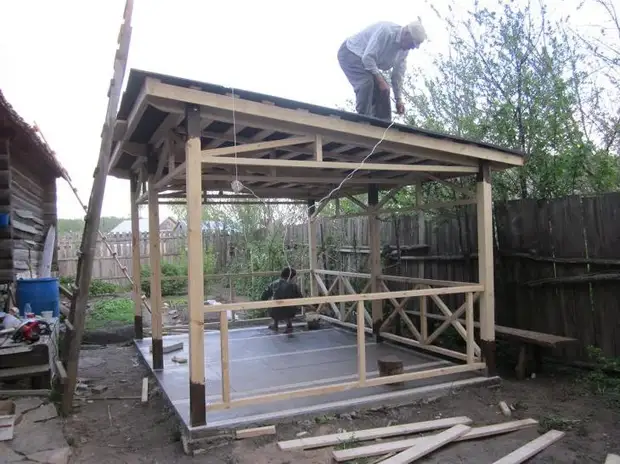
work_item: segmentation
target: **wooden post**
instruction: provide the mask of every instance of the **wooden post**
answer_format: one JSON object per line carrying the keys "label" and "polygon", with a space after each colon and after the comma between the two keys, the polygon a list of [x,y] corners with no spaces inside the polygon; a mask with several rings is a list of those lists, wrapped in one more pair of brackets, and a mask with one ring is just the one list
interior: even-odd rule
{"label": "wooden post", "polygon": [[222,399],[223,403],[229,403],[231,399],[230,384],[229,357],[229,339],[228,324],[227,311],[222,311],[220,314],[220,334],[221,356],[221,373],[222,395]]}
{"label": "wooden post", "polygon": [[312,297],[318,296],[318,288],[315,275],[315,272],[318,267],[317,250],[317,224],[312,218],[312,216],[316,210],[315,200],[308,200],[308,235],[309,257],[310,281],[310,293]]}
{"label": "wooden post", "polygon": [[[378,188],[374,185],[369,185],[368,192],[368,217],[369,239],[369,263],[371,278],[371,292],[375,293],[379,292],[380,286],[381,264],[380,225],[378,215]],[[372,308],[373,334],[374,332],[377,342],[382,341],[379,335],[383,317],[383,302],[379,300],[371,302]]]}
{"label": "wooden post", "polygon": [[428,330],[427,307],[427,297],[423,295],[420,299],[420,326],[421,342],[423,345],[427,344],[428,334]]}
{"label": "wooden post", "polygon": [[477,221],[479,265],[479,282],[485,287],[480,296],[480,319],[481,351],[487,367],[488,376],[496,375],[495,346],[495,325],[494,302],[494,269],[493,246],[491,177],[490,168],[488,162],[482,162],[478,176],[477,191]]}
{"label": "wooden post", "polygon": [[470,292],[466,294],[466,336],[467,334],[466,346],[467,364],[474,364],[475,348],[475,342],[474,335],[475,331],[474,322],[474,302],[473,293]]}
{"label": "wooden post", "polygon": [[366,362],[365,339],[365,320],[364,316],[365,310],[365,306],[363,301],[358,301],[357,306],[357,319],[356,323],[357,333],[358,367],[358,375],[359,385],[362,386],[366,384]]}
{"label": "wooden post", "polygon": [[204,282],[202,229],[201,225],[202,217],[202,180],[201,176],[202,164],[201,158],[200,117],[200,110],[198,106],[188,105],[186,109],[187,139],[185,147],[186,159],[186,184],[188,239],[188,308],[190,320],[189,324],[190,398],[190,426],[206,425],[205,369],[204,364],[205,357],[204,350]]}
{"label": "wooden post", "polygon": [[163,341],[162,336],[163,332],[162,309],[161,280],[161,246],[160,242],[158,193],[154,185],[156,181],[153,174],[149,176],[148,195],[149,227],[149,258],[151,270],[150,289],[152,344],[152,361],[154,370],[160,370],[164,368],[163,357]]}
{"label": "wooden post", "polygon": [[[425,221],[425,214],[423,209],[421,209],[417,212],[418,232],[418,245],[424,245],[426,241],[425,232],[426,232]],[[416,194],[415,198],[416,206],[418,207],[422,205],[422,186],[421,182],[417,182],[416,187]],[[418,277],[422,279],[425,277],[425,265],[424,260],[420,260],[418,264]]]}
{"label": "wooden post", "polygon": [[143,328],[141,278],[140,245],[139,214],[139,208],[136,202],[139,195],[139,185],[134,174],[130,180],[130,201],[132,233],[132,263],[133,291],[132,295],[133,299],[135,312],[134,319],[134,337],[139,340],[143,339]]}

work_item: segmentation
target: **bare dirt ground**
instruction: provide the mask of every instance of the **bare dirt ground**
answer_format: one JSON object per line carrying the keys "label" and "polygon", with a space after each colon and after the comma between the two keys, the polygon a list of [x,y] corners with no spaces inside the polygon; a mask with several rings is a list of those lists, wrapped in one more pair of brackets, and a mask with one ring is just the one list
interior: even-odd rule
{"label": "bare dirt ground", "polygon": [[[101,394],[85,393],[76,414],[65,421],[64,431],[68,441],[74,448],[71,463],[129,464],[138,463],[315,464],[329,463],[331,459],[330,449],[296,452],[281,452],[276,445],[276,439],[291,439],[301,432],[309,432],[306,436],[330,433],[343,429],[348,431],[439,418],[465,415],[474,420],[474,426],[506,421],[499,411],[498,402],[502,400],[514,406],[513,419],[532,417],[540,422],[538,430],[534,428],[476,442],[460,442],[432,454],[423,463],[491,463],[547,430],[553,428],[567,431],[565,437],[530,461],[534,463],[603,463],[607,452],[620,452],[620,406],[605,396],[590,394],[577,374],[549,374],[521,382],[504,380],[500,388],[476,388],[417,404],[390,409],[355,411],[339,416],[310,417],[290,423],[277,425],[278,436],[222,443],[198,456],[190,457],[183,453],[175,417],[157,388],[154,379],[150,378],[150,397],[147,405],[140,405],[141,380],[147,373],[147,369],[139,363],[134,346],[111,345],[103,348],[83,350],[80,374],[91,386],[104,386],[108,389]],[[100,399],[123,396],[137,399]]]}

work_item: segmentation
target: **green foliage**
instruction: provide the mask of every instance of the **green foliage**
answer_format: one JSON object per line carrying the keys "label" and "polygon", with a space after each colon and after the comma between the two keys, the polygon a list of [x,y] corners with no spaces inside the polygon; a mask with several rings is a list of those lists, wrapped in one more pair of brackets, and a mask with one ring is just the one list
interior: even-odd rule
{"label": "green foliage", "polygon": [[91,297],[96,296],[110,295],[113,294],[118,293],[120,289],[118,285],[101,280],[92,280],[89,289],[89,294]]}
{"label": "green foliage", "polygon": [[[409,111],[406,120],[411,124],[472,139],[521,150],[527,157],[526,166],[494,174],[494,197],[501,200],[519,198],[547,198],[576,194],[597,193],[617,188],[620,177],[618,162],[614,154],[596,144],[588,134],[590,128],[579,115],[583,113],[583,96],[592,70],[585,69],[586,56],[583,49],[562,26],[566,18],[548,15],[545,1],[539,3],[499,2],[486,8],[475,2],[471,11],[463,11],[450,5],[445,16],[438,12],[450,32],[450,51],[435,58],[433,72],[414,69],[406,87]],[[444,186],[432,194],[443,196]],[[470,181],[459,181],[465,187]]]}
{"label": "green foliage", "polygon": [[[84,226],[84,222],[83,218],[67,219],[59,218],[57,222],[58,232],[57,232],[59,236],[69,233],[82,233]],[[111,231],[115,227],[127,218],[115,217],[101,217],[99,228],[101,232],[105,234]]]}
{"label": "green foliage", "polygon": [[[177,264],[162,262],[161,266],[162,280],[162,296],[175,295],[183,294],[187,292],[187,268],[186,264]],[[149,266],[143,266],[141,269],[141,288],[143,293],[148,297],[150,297],[150,284],[151,270]],[[173,277],[170,279],[165,279],[169,277]]]}
{"label": "green foliage", "polygon": [[594,369],[586,375],[586,380],[592,391],[597,394],[603,394],[609,397],[613,402],[615,406],[620,407],[620,358],[610,358],[605,356],[600,348],[592,346],[587,347],[589,359],[594,363]]}
{"label": "green foliage", "polygon": [[129,324],[133,322],[134,316],[134,306],[131,299],[122,298],[124,299],[111,299],[97,302],[92,310],[87,314],[86,323],[86,329],[91,330],[99,329],[112,323]]}

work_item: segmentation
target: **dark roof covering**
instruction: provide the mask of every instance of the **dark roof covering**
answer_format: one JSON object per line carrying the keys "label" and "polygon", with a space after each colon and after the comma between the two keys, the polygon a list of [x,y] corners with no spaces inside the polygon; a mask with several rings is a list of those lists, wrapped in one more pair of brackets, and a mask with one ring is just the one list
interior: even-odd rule
{"label": "dark roof covering", "polygon": [[[187,88],[196,87],[206,92],[223,95],[231,93],[233,89],[218,85],[131,68],[127,84],[118,113],[118,119],[127,119],[143,85],[144,80],[148,77],[157,79],[166,84]],[[289,109],[302,109],[312,113],[324,116],[336,116],[348,121],[370,124],[378,127],[387,128],[389,123],[382,120],[349,112],[267,95],[235,88],[234,92],[236,96],[248,100],[258,102],[271,101],[277,106]],[[397,123],[392,126],[392,129],[408,133],[417,134],[491,149],[519,156],[523,156],[522,152],[497,146],[491,144],[478,142]]]}
{"label": "dark roof covering", "polygon": [[69,179],[67,171],[62,167],[55,154],[47,144],[41,138],[37,133],[37,128],[29,125],[12,107],[5,98],[0,89],[0,126],[4,126],[15,132],[15,136],[21,135],[33,149],[30,155],[41,157],[54,171],[56,176]]}

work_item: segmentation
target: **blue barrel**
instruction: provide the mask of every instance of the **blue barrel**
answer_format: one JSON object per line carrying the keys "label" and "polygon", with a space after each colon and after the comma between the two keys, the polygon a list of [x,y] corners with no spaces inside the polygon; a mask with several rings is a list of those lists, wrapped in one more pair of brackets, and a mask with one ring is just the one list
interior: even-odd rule
{"label": "blue barrel", "polygon": [[16,285],[16,298],[18,307],[21,315],[25,316],[24,307],[29,303],[34,314],[39,315],[44,311],[53,311],[53,317],[59,317],[59,283],[58,278],[48,277],[49,278],[26,279],[18,279]]}

